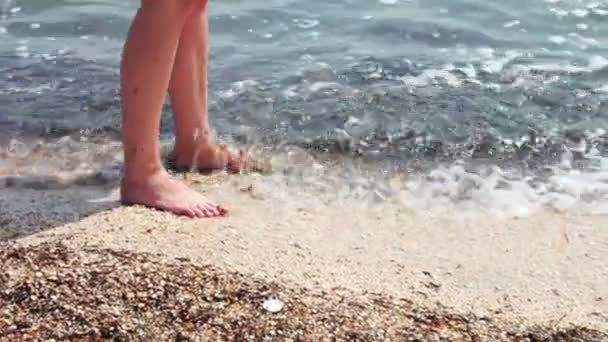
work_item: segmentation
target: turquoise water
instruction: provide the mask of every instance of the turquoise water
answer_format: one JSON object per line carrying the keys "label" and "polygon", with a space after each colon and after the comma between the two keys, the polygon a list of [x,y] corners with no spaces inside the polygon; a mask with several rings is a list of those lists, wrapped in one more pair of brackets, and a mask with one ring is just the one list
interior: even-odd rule
{"label": "turquoise water", "polygon": [[[211,56],[210,77],[210,114],[216,131],[228,139],[274,147],[298,146],[310,151],[322,151],[398,167],[431,169],[456,162],[481,162],[540,173],[553,166],[601,173],[607,168],[603,158],[608,151],[608,38],[608,0],[515,0],[511,1],[451,0],[335,0],[329,1],[275,0],[271,1],[210,1]],[[17,140],[31,136],[58,139],[66,135],[92,137],[101,135],[114,142],[119,138],[118,64],[124,37],[137,5],[135,1],[101,0],[94,1],[0,0],[0,133]],[[165,108],[162,131],[165,139],[172,136],[170,108]],[[604,184],[595,177],[591,184]]]}

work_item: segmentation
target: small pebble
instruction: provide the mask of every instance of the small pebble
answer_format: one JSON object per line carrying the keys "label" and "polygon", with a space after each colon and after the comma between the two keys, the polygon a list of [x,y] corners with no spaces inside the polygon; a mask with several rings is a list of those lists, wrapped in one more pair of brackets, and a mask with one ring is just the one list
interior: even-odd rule
{"label": "small pebble", "polygon": [[281,301],[277,299],[267,299],[263,304],[263,308],[268,312],[272,313],[276,313],[281,312],[284,308],[285,304]]}

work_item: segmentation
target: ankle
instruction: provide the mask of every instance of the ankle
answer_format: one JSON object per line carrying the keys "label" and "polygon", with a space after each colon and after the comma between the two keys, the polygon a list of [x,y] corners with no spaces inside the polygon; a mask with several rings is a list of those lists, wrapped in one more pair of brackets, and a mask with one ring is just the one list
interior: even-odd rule
{"label": "ankle", "polygon": [[216,145],[211,141],[207,140],[202,140],[204,141],[200,141],[195,145],[185,145],[175,144],[172,154],[174,158],[180,160],[196,158],[201,155],[207,155],[211,153],[215,149]]}
{"label": "ankle", "polygon": [[123,172],[122,183],[124,184],[133,185],[142,184],[147,182],[151,179],[160,175],[167,173],[161,165],[139,165],[135,166],[125,165]]}
{"label": "ankle", "polygon": [[178,134],[175,141],[174,152],[180,154],[193,154],[197,152],[201,147],[210,146],[213,144],[213,139],[212,135],[209,130],[209,129],[195,129],[191,134]]}

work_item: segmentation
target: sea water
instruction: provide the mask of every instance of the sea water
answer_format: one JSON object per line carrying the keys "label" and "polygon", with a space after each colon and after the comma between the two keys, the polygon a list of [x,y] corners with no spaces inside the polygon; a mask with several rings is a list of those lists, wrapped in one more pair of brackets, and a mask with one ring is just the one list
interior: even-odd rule
{"label": "sea water", "polygon": [[[210,1],[210,119],[220,139],[261,149],[272,155],[279,171],[258,181],[279,196],[277,184],[301,184],[314,199],[316,193],[331,193],[337,201],[352,197],[365,205],[390,201],[414,210],[449,207],[473,212],[486,209],[522,215],[536,208],[586,208],[590,213],[605,214],[608,210],[608,0],[452,0],[289,0],[243,1]],[[116,181],[121,166],[118,85],[120,53],[137,1],[100,0],[94,1],[0,0],[0,174],[3,187],[83,186]],[[173,136],[171,110],[167,104],[163,111],[161,137],[169,145]]]}

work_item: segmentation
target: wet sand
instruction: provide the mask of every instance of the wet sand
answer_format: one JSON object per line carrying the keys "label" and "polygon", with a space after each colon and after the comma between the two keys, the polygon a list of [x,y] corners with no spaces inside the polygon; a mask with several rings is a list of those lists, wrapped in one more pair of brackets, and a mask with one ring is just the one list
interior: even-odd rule
{"label": "wet sand", "polygon": [[25,246],[58,241],[72,249],[117,250],[158,255],[171,259],[177,258],[243,274],[252,279],[283,284],[289,288],[306,289],[316,292],[344,288],[355,298],[368,292],[405,299],[415,307],[488,317],[498,326],[512,322],[524,322],[524,326],[567,327],[573,325],[608,331],[608,216],[539,210],[525,217],[479,215],[466,218],[459,217],[458,213],[405,210],[394,204],[366,208],[353,202],[328,201],[328,195],[301,192],[301,200],[280,201],[281,188],[265,189],[255,177],[238,177],[189,175],[187,181],[230,208],[230,216],[219,219],[191,220],[144,208],[118,206],[116,189],[112,187],[69,188],[56,190],[8,189],[0,190],[0,236]]}

